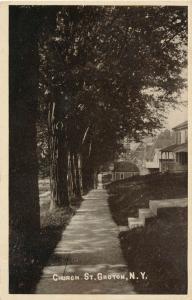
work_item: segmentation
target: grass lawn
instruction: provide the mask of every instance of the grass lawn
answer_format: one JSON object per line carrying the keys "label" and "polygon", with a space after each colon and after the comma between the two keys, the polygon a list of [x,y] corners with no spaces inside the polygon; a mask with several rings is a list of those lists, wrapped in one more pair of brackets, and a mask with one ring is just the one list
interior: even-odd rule
{"label": "grass lawn", "polygon": [[36,285],[40,278],[43,267],[47,264],[50,256],[61,238],[61,235],[66,226],[68,225],[72,217],[75,213],[78,207],[80,206],[81,200],[74,200],[71,204],[70,208],[59,208],[49,212],[50,202],[50,188],[48,179],[40,179],[39,182],[40,206],[40,222],[41,226],[40,231],[40,244],[35,255],[35,259],[33,265],[30,265],[30,268],[24,264],[22,267],[22,271],[18,270],[17,275],[21,283],[16,293],[25,293],[29,294],[35,292]]}
{"label": "grass lawn", "polygon": [[[50,204],[50,194],[46,194],[42,199],[40,196],[40,220],[41,224],[40,239],[41,244],[40,255],[39,254],[40,260],[40,264],[45,265],[54,249],[61,238],[61,235],[66,226],[68,225],[72,217],[75,213],[77,209],[80,206],[81,200],[76,199],[72,200],[69,208],[59,208],[52,211],[49,210]],[[49,181],[46,179],[39,182],[39,189],[40,195],[49,191],[50,189],[49,185]]]}
{"label": "grass lawn", "polygon": [[[71,203],[71,207],[66,209],[62,208],[49,212],[50,202],[50,192],[49,179],[42,179],[42,177],[39,181],[40,215],[40,221],[41,225],[40,232],[40,239],[38,242],[38,247],[35,245],[27,245],[29,249],[26,255],[20,256],[18,249],[20,244],[16,244],[11,247],[10,252],[12,259],[16,258],[16,262],[20,259],[21,263],[19,265],[18,263],[12,266],[13,270],[11,274],[11,285],[10,292],[15,294],[27,294],[34,293],[36,285],[40,278],[42,270],[60,239],[63,231],[75,213],[77,208],[80,206],[81,200],[75,200]],[[29,251],[31,251],[32,259],[29,263]]]}
{"label": "grass lawn", "polygon": [[138,208],[147,208],[149,204],[149,200],[171,199],[172,198],[187,197],[187,175],[181,174],[152,174],[154,175],[139,176],[124,180],[112,183],[108,188],[108,191],[110,195],[109,199],[109,203],[112,215],[115,221],[119,225],[127,225],[127,217],[137,217]]}
{"label": "grass lawn", "polygon": [[[132,282],[137,292],[141,294],[185,294],[187,291],[187,208],[172,208],[170,209],[162,210],[160,216],[154,219],[154,221],[148,224],[143,228],[136,228],[132,230],[120,233],[119,237],[122,250],[128,266],[129,271],[140,272],[146,272],[147,280],[133,280]],[[150,175],[117,182],[112,184],[109,188],[109,192],[113,195],[109,198],[109,203],[113,218],[118,225],[127,225],[127,216],[137,216],[138,207],[148,207],[148,200],[172,198],[187,197],[187,176],[181,175],[174,175],[168,174],[166,175]]]}

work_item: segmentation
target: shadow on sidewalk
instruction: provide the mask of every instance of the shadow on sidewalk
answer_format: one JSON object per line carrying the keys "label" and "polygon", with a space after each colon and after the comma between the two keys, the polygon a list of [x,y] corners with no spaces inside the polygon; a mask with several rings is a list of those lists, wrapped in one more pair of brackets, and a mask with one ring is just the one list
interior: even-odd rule
{"label": "shadow on sidewalk", "polygon": [[[41,224],[40,239],[38,248],[35,254],[33,250],[32,257],[34,257],[33,261],[29,261],[27,265],[27,258],[21,257],[20,261],[24,262],[19,265],[10,266],[9,287],[9,292],[12,294],[31,294],[35,293],[36,287],[41,277],[44,266],[47,265],[48,261],[54,250],[57,244],[61,239],[62,234],[65,229],[78,208],[80,207],[82,201],[73,201],[72,208],[55,210],[54,212],[49,212],[42,217],[41,218]],[[28,249],[33,249],[38,247],[32,247],[32,245],[28,245]]]}

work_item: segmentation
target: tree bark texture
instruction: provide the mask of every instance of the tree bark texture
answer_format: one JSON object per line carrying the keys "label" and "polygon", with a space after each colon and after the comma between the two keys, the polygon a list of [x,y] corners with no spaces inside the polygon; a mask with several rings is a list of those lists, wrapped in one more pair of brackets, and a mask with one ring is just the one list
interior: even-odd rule
{"label": "tree bark texture", "polygon": [[36,122],[38,89],[38,48],[37,25],[35,22],[33,12],[24,10],[22,7],[11,7],[9,18],[10,37],[9,44],[9,142],[9,241],[9,261],[10,267],[9,271],[10,277],[9,285],[10,293],[24,292],[25,272],[30,269],[36,256],[35,251],[38,247],[38,243],[40,228],[40,212],[38,190],[38,166],[36,148]]}
{"label": "tree bark texture", "polygon": [[82,169],[81,167],[82,173],[82,185],[83,193],[85,193],[90,189],[94,188],[94,170],[91,164],[91,163],[84,154],[82,157]]}
{"label": "tree bark texture", "polygon": [[70,155],[70,164],[71,174],[72,190],[72,194],[73,196],[77,195],[77,191],[76,178],[75,166],[74,159],[74,154],[71,150]]}
{"label": "tree bark texture", "polygon": [[81,162],[80,155],[79,155],[76,153],[74,153],[74,160],[75,174],[76,190],[76,196],[79,197],[81,196],[82,191],[82,187],[81,170]]}
{"label": "tree bark texture", "polygon": [[57,121],[55,114],[56,102],[49,103],[49,114],[48,118],[49,136],[50,163],[50,179],[51,197],[51,201],[50,210],[59,207],[69,207],[69,196],[68,179],[69,163],[68,156],[69,154],[67,145],[64,125],[61,121]]}

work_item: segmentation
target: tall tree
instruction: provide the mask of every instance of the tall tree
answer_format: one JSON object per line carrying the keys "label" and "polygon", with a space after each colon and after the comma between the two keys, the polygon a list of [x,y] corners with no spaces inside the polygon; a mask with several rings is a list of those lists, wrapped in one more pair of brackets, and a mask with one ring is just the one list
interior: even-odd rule
{"label": "tall tree", "polygon": [[[10,240],[9,249],[10,257],[9,261],[10,267],[9,272],[10,276],[9,287],[11,293],[17,293],[26,291],[25,283],[30,281],[26,279],[26,272],[31,270],[37,254],[40,226],[40,216],[38,189],[38,171],[36,147],[37,147],[36,134],[37,105],[38,93],[38,77],[39,67],[38,44],[38,35],[45,17],[44,12],[39,7],[23,6],[10,6],[9,17],[9,81],[9,133],[9,159],[9,220]],[[50,24],[54,21],[46,14]],[[50,13],[54,15],[54,8]]]}
{"label": "tall tree", "polygon": [[[21,273],[17,274],[18,269],[25,268],[26,264],[30,264],[34,253],[34,241],[38,241],[40,223],[39,210],[38,185],[38,175],[36,151],[36,119],[38,87],[38,61],[37,26],[34,19],[34,13],[21,7],[10,8],[10,41],[9,45],[10,63],[10,100],[9,104],[10,114],[10,186],[9,204],[10,210],[10,288],[11,291],[18,289],[19,283],[22,290],[23,278],[18,279],[17,276],[21,277]],[[30,251],[30,247],[32,248],[31,255],[29,255]],[[26,81],[26,77],[31,79]]]}
{"label": "tall tree", "polygon": [[[126,135],[133,139],[137,139],[161,127],[165,110],[170,106],[176,105],[178,94],[184,85],[184,81],[181,76],[181,70],[186,64],[187,24],[187,11],[185,7],[170,7],[164,6],[137,7],[64,7],[58,15],[55,33],[44,45],[42,49],[42,68],[44,92],[57,109],[59,116],[53,118],[55,122],[62,122],[65,130],[68,151],[74,149],[81,153],[89,153],[88,161],[84,155],[84,166],[86,159],[92,170],[99,167],[105,157],[111,157],[114,151],[119,149],[120,140]],[[100,155],[101,149],[104,155]]]}
{"label": "tall tree", "polygon": [[[69,188],[72,184],[74,196],[80,196],[81,192],[80,155],[81,142],[85,137],[87,128],[82,127],[77,121],[81,109],[81,105],[76,98],[77,93],[83,84],[83,78],[80,78],[79,69],[83,68],[86,62],[87,55],[84,49],[86,46],[85,40],[89,38],[86,33],[96,19],[97,13],[97,8],[94,13],[92,8],[86,10],[82,7],[63,7],[57,17],[57,25],[54,34],[44,41],[42,35],[42,42],[40,46],[41,66],[41,82],[40,87],[44,94],[49,108],[48,118],[50,157],[50,173],[52,197],[51,208],[69,205],[69,196],[70,192]],[[65,168],[59,162],[65,158]],[[71,177],[69,175],[69,155],[70,159]],[[65,185],[59,183],[65,176]],[[59,145],[64,148],[60,152],[58,148]],[[69,184],[69,178],[73,179],[71,184]]]}

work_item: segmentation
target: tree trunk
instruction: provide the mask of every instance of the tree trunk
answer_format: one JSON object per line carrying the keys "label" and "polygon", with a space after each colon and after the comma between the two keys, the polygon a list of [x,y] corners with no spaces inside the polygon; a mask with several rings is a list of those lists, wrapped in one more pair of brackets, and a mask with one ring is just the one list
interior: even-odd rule
{"label": "tree trunk", "polygon": [[79,197],[81,196],[81,181],[80,168],[79,164],[80,166],[80,158],[77,153],[74,153],[74,161],[75,171],[76,177],[75,175],[76,183],[76,196]]}
{"label": "tree trunk", "polygon": [[58,207],[69,207],[69,202],[68,179],[68,170],[69,172],[68,165],[68,149],[66,141],[65,129],[62,122],[56,122],[55,117],[55,107],[56,105],[55,102],[51,103],[50,102],[49,111],[48,123],[49,129],[49,139],[50,161],[50,177],[51,199],[50,210],[54,209]]}
{"label": "tree trunk", "polygon": [[38,168],[36,148],[36,121],[37,109],[38,87],[38,43],[37,30],[33,13],[29,10],[27,11],[20,7],[10,7],[10,21],[9,66],[10,70],[9,77],[10,82],[9,95],[9,167],[9,237],[10,241],[9,246],[9,262],[10,266],[9,273],[9,285],[10,293],[21,293],[26,291],[26,274],[32,267],[36,255],[35,251],[38,249],[38,244],[40,228],[40,212],[38,190]]}
{"label": "tree trunk", "polygon": [[83,155],[82,158],[82,181],[83,193],[86,193],[88,190],[93,188],[94,186],[94,179],[93,177],[94,171],[90,160],[85,157],[85,155]]}
{"label": "tree trunk", "polygon": [[73,172],[71,164],[71,152],[69,152],[68,155],[68,192],[70,201],[71,203],[71,200],[74,196],[74,190],[73,181],[73,177],[72,172]]}
{"label": "tree trunk", "polygon": [[97,180],[98,182],[97,177],[97,173],[95,170],[93,175],[94,179],[94,189],[97,189],[97,185],[98,183]]}
{"label": "tree trunk", "polygon": [[70,161],[71,171],[72,183],[72,187],[73,195],[75,196],[77,193],[76,178],[75,166],[74,161],[74,156],[73,152],[70,152]]}

